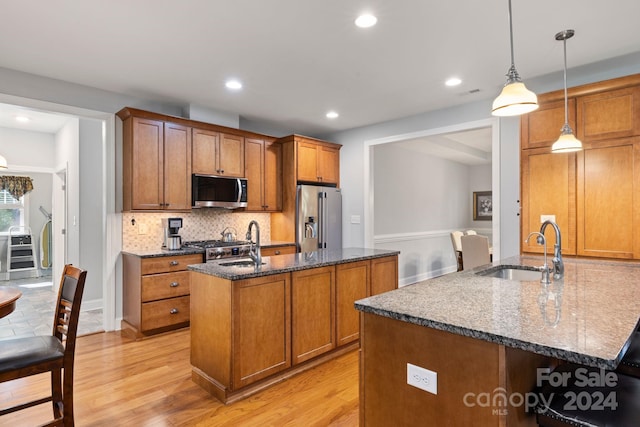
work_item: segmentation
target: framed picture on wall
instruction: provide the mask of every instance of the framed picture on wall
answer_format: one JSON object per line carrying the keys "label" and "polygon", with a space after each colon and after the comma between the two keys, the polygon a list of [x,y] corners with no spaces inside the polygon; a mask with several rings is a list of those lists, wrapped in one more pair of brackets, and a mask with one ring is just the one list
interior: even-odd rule
{"label": "framed picture on wall", "polygon": [[473,221],[484,220],[492,220],[492,191],[483,191],[481,192],[473,192]]}

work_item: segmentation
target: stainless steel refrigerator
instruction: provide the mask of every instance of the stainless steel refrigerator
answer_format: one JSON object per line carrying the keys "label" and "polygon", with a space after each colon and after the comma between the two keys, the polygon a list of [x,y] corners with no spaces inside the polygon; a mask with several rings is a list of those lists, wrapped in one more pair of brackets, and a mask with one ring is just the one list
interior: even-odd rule
{"label": "stainless steel refrigerator", "polygon": [[342,203],[341,190],[338,188],[309,185],[297,185],[296,202],[297,206],[296,215],[296,242],[301,252],[308,252],[315,251],[321,248],[342,248]]}

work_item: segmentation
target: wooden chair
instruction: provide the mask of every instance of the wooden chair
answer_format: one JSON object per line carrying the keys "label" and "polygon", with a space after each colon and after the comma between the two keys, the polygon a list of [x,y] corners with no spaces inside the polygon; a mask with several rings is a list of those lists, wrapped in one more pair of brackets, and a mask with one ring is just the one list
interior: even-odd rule
{"label": "wooden chair", "polygon": [[476,235],[465,235],[461,237],[462,255],[464,267],[464,270],[471,269],[481,265],[487,264],[491,262],[491,258],[488,239],[486,236]]}
{"label": "wooden chair", "polygon": [[457,271],[463,271],[462,253],[461,238],[463,236],[463,232],[459,231],[454,231],[450,233],[450,236],[457,262]]}
{"label": "wooden chair", "polygon": [[54,318],[52,335],[0,340],[0,383],[47,372],[51,372],[51,396],[45,397],[0,410],[0,416],[52,401],[54,420],[46,426],[73,426],[73,371],[76,336],[81,302],[87,272],[66,264],[62,274]]}

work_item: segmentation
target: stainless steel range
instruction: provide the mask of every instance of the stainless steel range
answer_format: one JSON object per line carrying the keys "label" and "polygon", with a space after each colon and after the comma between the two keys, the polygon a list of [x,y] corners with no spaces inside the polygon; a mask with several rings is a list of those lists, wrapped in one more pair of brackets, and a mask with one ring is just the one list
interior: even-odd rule
{"label": "stainless steel range", "polygon": [[225,258],[244,257],[248,257],[249,255],[251,244],[249,241],[239,241],[225,242],[221,240],[205,240],[201,241],[195,241],[183,242],[182,247],[201,248],[205,250],[205,261],[207,262]]}

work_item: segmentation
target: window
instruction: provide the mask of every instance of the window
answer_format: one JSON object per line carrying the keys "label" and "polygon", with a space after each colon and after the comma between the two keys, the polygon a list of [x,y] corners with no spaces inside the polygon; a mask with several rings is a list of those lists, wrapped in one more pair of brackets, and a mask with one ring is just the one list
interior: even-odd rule
{"label": "window", "polygon": [[8,234],[9,228],[12,226],[25,226],[26,224],[25,199],[29,196],[27,194],[19,199],[15,199],[7,190],[0,190],[0,234]]}

